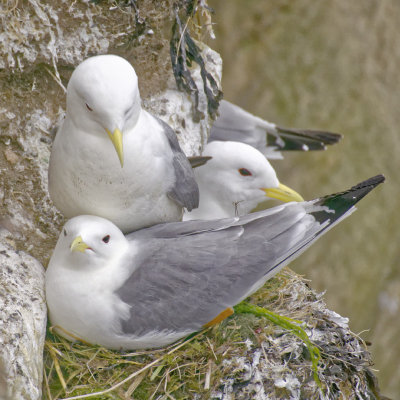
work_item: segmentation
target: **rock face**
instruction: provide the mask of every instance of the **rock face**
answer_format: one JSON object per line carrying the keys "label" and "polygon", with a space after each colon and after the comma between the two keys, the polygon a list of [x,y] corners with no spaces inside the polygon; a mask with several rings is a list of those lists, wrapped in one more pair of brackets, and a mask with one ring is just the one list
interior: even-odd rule
{"label": "rock face", "polygon": [[16,251],[6,240],[6,235],[2,233],[0,244],[0,280],[1,284],[0,301],[0,399],[41,399],[43,361],[42,357],[46,325],[46,309],[44,287],[44,270],[41,264],[33,258],[25,253]]}

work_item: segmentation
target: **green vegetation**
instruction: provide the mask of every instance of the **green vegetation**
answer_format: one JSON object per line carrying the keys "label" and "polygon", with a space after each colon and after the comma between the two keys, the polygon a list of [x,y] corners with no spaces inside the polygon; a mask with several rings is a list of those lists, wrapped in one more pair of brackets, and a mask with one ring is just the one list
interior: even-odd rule
{"label": "green vegetation", "polygon": [[[255,387],[250,383],[256,370],[260,372],[265,391],[271,396],[289,396],[292,390],[300,390],[306,398],[314,398],[322,394],[321,389],[328,395],[334,393],[352,393],[354,383],[358,382],[360,392],[369,394],[378,391],[367,367],[371,363],[362,341],[335,320],[338,316],[329,314],[320,298],[314,294],[300,277],[289,270],[285,270],[276,277],[268,281],[266,285],[249,299],[249,304],[236,306],[238,311],[247,313],[235,314],[221,323],[166,348],[158,350],[129,352],[110,351],[101,347],[88,345],[78,342],[72,343],[49,332],[45,348],[45,378],[43,390],[45,399],[73,399],[84,398],[107,399],[190,399],[197,395],[201,398],[211,398],[224,390],[226,386],[248,388],[249,397]],[[279,326],[268,322],[272,318],[276,322],[275,312],[284,315]],[[289,385],[292,380],[299,388],[294,389]],[[266,307],[274,312],[267,312],[259,307]],[[289,382],[285,387],[281,382]]]}

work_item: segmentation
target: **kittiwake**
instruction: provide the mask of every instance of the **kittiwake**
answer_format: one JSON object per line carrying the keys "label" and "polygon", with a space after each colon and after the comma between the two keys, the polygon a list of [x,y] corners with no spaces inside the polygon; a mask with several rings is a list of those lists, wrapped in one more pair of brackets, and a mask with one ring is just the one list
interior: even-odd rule
{"label": "kittiwake", "polygon": [[49,171],[49,193],[56,207],[68,218],[83,214],[93,214],[109,219],[125,232],[165,222],[182,220],[183,207],[190,211],[198,206],[198,188],[190,165],[178,142],[174,131],[164,122],[142,109],[136,73],[128,61],[115,55],[100,55],[85,60],[74,71],[68,84],[66,116],[56,135],[51,152]]}
{"label": "kittiwake", "polygon": [[46,272],[46,294],[51,323],[56,331],[70,339],[79,339],[113,349],[133,349],[162,347],[221,320],[233,312],[231,308],[254,292],[293,259],[297,257],[317,239],[355,210],[354,204],[385,179],[381,175],[369,179],[344,192],[307,202],[289,203],[238,218],[203,221],[192,221],[161,224],[125,235],[112,223],[97,216],[80,216],[69,220],[63,228]]}
{"label": "kittiwake", "polygon": [[198,208],[184,214],[183,220],[225,218],[245,215],[249,213],[260,203],[269,198],[274,198],[285,202],[305,200],[298,193],[279,182],[275,171],[263,154],[255,148],[244,143],[229,141],[212,141],[205,146],[202,156],[211,158],[204,165],[198,166],[195,170],[195,176],[200,192],[200,199]]}
{"label": "kittiwake", "polygon": [[236,105],[225,100],[221,100],[219,108],[219,116],[214,123],[211,128],[209,141],[217,140],[232,141],[237,141],[246,143],[256,148],[263,153],[266,157],[271,159],[282,158],[281,151],[297,150],[301,151],[318,150],[325,150],[327,145],[337,143],[343,136],[339,134],[325,131],[284,128],[255,116]]}

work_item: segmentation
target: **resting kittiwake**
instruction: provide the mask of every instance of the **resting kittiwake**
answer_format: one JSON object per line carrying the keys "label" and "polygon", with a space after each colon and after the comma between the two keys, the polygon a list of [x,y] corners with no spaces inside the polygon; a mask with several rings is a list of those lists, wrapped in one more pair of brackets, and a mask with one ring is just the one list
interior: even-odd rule
{"label": "resting kittiwake", "polygon": [[69,220],[63,228],[46,272],[46,294],[51,323],[57,332],[70,339],[77,339],[115,349],[132,349],[161,347],[202,328],[218,322],[232,313],[232,307],[254,292],[293,259],[297,257],[317,239],[355,210],[354,204],[385,179],[382,175],[369,179],[344,192],[307,202],[289,203],[238,218],[203,221],[191,221],[161,224],[125,235],[111,222],[97,216],[80,216]]}
{"label": "resting kittiwake", "polygon": [[272,166],[262,153],[255,148],[245,143],[226,141],[214,141],[206,144],[202,156],[211,157],[205,164],[195,168],[195,177],[199,186],[200,194],[199,207],[191,212],[185,212],[183,220],[225,218],[239,216],[247,214],[259,204],[269,198],[274,198],[285,202],[305,200],[297,192],[280,183]]}
{"label": "resting kittiwake", "polygon": [[167,124],[142,109],[137,77],[133,67],[123,58],[112,55],[102,55],[87,59],[75,69],[68,84],[66,117],[58,131],[52,147],[49,170],[49,193],[56,207],[68,218],[83,214],[93,214],[109,219],[125,232],[163,222],[178,221],[182,218],[183,207],[190,211],[198,206],[198,189],[191,166],[179,145],[175,133]]}
{"label": "resting kittiwake", "polygon": [[255,116],[236,105],[222,99],[219,108],[219,116],[214,123],[211,129],[209,141],[218,140],[244,142],[256,148],[263,153],[266,157],[271,159],[282,158],[280,151],[297,150],[303,151],[314,150],[325,150],[327,145],[333,144],[339,141],[343,136],[339,134],[324,131],[284,128]]}

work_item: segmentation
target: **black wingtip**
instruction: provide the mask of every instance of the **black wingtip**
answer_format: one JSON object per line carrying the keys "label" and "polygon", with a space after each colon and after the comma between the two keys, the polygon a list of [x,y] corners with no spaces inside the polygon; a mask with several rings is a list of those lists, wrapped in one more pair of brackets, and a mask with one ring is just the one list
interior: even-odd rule
{"label": "black wingtip", "polygon": [[326,145],[331,145],[336,143],[340,141],[343,137],[343,135],[338,133],[324,131],[308,130],[302,130],[301,132],[310,137],[314,137],[314,138],[319,140],[325,144]]}
{"label": "black wingtip", "polygon": [[279,135],[280,141],[270,135],[268,137],[268,145],[276,146],[283,151],[305,151],[326,150],[326,145],[332,145],[340,141],[343,137],[343,135],[336,133],[325,131],[288,128],[276,126],[276,129]]}
{"label": "black wingtip", "polygon": [[377,186],[385,181],[385,176],[381,174],[379,175],[377,175],[359,183],[351,188],[350,190],[354,190],[363,189],[367,187],[370,187],[370,191],[371,190]]}
{"label": "black wingtip", "polygon": [[346,191],[330,195],[319,199],[315,204],[328,207],[330,209],[335,211],[335,215],[333,221],[339,218],[364,197],[377,186],[385,181],[385,177],[382,175],[377,175],[359,183]]}
{"label": "black wingtip", "polygon": [[343,200],[345,200],[353,205],[360,201],[364,197],[377,186],[385,181],[385,177],[382,175],[377,175],[355,185],[348,190],[344,192],[331,196],[339,197]]}

